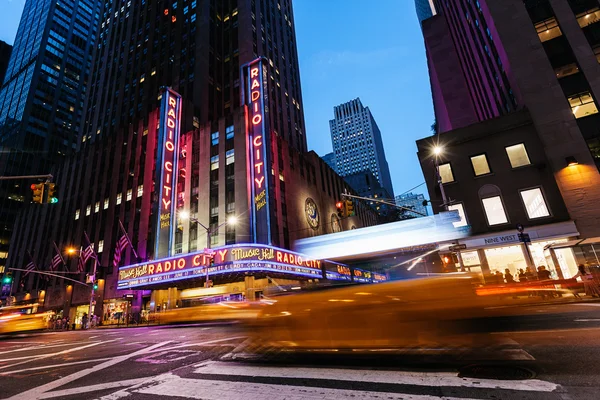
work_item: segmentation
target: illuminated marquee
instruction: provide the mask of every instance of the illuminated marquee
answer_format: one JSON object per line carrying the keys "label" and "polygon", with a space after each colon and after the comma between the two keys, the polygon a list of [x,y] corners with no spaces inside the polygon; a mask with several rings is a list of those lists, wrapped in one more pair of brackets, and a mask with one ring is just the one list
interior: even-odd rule
{"label": "illuminated marquee", "polygon": [[242,67],[242,71],[245,88],[244,92],[247,109],[248,176],[249,178],[248,191],[251,207],[251,224],[254,243],[271,244],[269,199],[269,179],[268,174],[270,170],[269,155],[270,141],[268,124],[267,101],[266,97],[268,92],[265,87],[267,80],[267,69],[263,59],[260,58]]}
{"label": "illuminated marquee", "polygon": [[157,167],[156,190],[158,200],[156,218],[156,234],[154,258],[165,257],[171,255],[175,222],[174,207],[176,203],[176,189],[178,172],[179,144],[181,117],[181,96],[169,88],[163,88],[161,103],[161,113],[158,137]]}

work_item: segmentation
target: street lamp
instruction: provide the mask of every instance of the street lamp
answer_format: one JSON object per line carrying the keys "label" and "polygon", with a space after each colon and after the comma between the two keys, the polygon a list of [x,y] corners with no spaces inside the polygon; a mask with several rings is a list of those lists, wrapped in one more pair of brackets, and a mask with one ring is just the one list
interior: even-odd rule
{"label": "street lamp", "polygon": [[[183,210],[178,212],[179,216],[182,220],[188,220],[195,223],[201,227],[206,231],[207,239],[207,243],[206,248],[209,249],[211,248],[211,239],[214,234],[217,234],[220,228],[226,225],[235,225],[237,222],[237,217],[233,216],[228,217],[227,221],[224,222],[217,226],[213,228],[207,227],[195,218],[191,217],[188,211]],[[208,287],[209,277],[209,265],[206,268],[206,287]]]}
{"label": "street lamp", "polygon": [[442,146],[436,145],[433,150],[435,170],[437,182],[441,193],[444,208],[447,212],[448,208],[448,204],[443,184],[441,176],[439,169],[439,156],[443,153],[444,149]]}
{"label": "street lamp", "polygon": [[[90,282],[85,282],[91,284],[91,289],[90,300],[89,305],[88,320],[92,318],[92,311],[94,304],[96,289],[97,291],[98,287],[96,280],[97,268],[98,261],[97,257],[94,257],[94,267],[92,275],[92,278]],[[79,253],[80,258],[83,251],[81,247],[79,250],[69,246],[66,250],[67,254],[71,255]],[[85,329],[85,326],[82,327]]]}

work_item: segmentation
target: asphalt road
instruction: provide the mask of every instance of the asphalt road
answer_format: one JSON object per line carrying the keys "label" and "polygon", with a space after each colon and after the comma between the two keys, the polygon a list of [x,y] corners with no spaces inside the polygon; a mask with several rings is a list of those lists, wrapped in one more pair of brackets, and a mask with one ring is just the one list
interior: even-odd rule
{"label": "asphalt road", "polygon": [[[272,355],[267,359],[247,359],[243,357],[244,329],[234,324],[126,328],[68,332],[49,332],[0,337],[0,398],[20,399],[176,399],[187,398],[211,400],[273,399],[301,400],[316,399],[420,400],[443,399],[512,399],[535,400],[600,399],[600,303],[592,302],[583,304],[551,305],[519,308],[518,313],[525,316],[500,318],[494,323],[493,346],[484,352],[471,352],[466,349],[418,349],[405,354],[372,353],[367,356],[355,355],[318,354],[309,356]],[[530,379],[520,374],[531,370],[537,375]]]}

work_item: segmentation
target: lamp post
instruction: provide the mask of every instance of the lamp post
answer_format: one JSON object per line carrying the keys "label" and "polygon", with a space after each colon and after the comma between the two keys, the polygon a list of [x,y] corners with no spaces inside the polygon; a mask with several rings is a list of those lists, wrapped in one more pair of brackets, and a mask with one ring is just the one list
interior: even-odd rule
{"label": "lamp post", "polygon": [[[185,211],[178,212],[180,218],[183,220],[188,220],[195,223],[201,227],[206,231],[207,238],[207,242],[206,249],[211,249],[211,240],[213,235],[218,233],[220,228],[226,225],[234,225],[237,223],[237,219],[235,216],[231,216],[224,222],[217,226],[213,228],[207,227],[198,220],[190,216],[189,212]],[[206,268],[206,278],[205,287],[208,287],[209,277],[209,265]]]}
{"label": "lamp post", "polygon": [[443,204],[442,204],[445,210],[448,211],[448,204],[443,184],[440,172],[439,171],[439,157],[443,152],[444,148],[438,145],[433,148],[435,170],[437,182],[441,193]]}
{"label": "lamp post", "polygon": [[[97,265],[98,261],[97,257],[94,257],[94,264],[91,282],[90,281],[91,287],[91,292],[89,306],[88,317],[88,321],[92,320],[91,319],[93,306],[94,306],[95,293],[96,289],[96,281]],[[78,253],[81,255],[82,249],[81,247],[79,250],[71,247],[67,249],[67,254],[72,255]],[[85,326],[82,327],[85,329]]]}

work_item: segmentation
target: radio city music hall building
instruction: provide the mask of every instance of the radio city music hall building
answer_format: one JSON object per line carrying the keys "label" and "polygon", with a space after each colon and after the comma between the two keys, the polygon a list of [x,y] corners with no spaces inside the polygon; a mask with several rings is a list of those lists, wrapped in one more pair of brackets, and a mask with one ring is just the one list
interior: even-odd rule
{"label": "radio city music hall building", "polygon": [[[32,256],[39,266],[48,265],[54,241],[62,248],[69,246],[80,247],[85,231],[100,257],[99,286],[94,313],[101,315],[124,309],[124,296],[132,295],[133,312],[174,307],[182,302],[181,290],[196,288],[197,297],[216,294],[252,298],[267,286],[270,278],[280,284],[325,278],[364,281],[382,280],[386,277],[319,260],[314,260],[289,251],[296,239],[377,224],[377,214],[366,205],[356,204],[356,216],[338,219],[335,205],[343,191],[353,192],[313,151],[307,151],[302,108],[291,5],[289,1],[231,1],[218,10],[202,2],[203,9],[183,14],[183,8],[158,10],[149,4],[132,6],[129,12],[142,18],[103,20],[90,88],[90,100],[86,103],[87,119],[79,152],[53,171],[57,183],[59,204],[29,208],[20,215],[11,243],[10,264],[20,268],[28,262],[27,250],[36,249]],[[31,274],[20,288],[17,274],[13,290],[17,301],[39,301],[45,308],[80,314],[86,311],[90,287],[71,285],[56,277],[46,283]],[[112,266],[115,243],[119,237],[119,219],[139,253],[139,261],[126,249],[120,269]],[[215,287],[203,288],[206,277],[207,257],[201,256],[207,243],[206,232],[196,221],[215,231],[209,243],[216,253],[208,274]],[[67,268],[75,272],[77,258],[66,258]],[[235,225],[223,224],[231,216],[238,217]],[[181,210],[190,214],[189,220],[181,218]],[[121,39],[132,43],[122,48]],[[86,274],[74,275],[83,281]]]}

